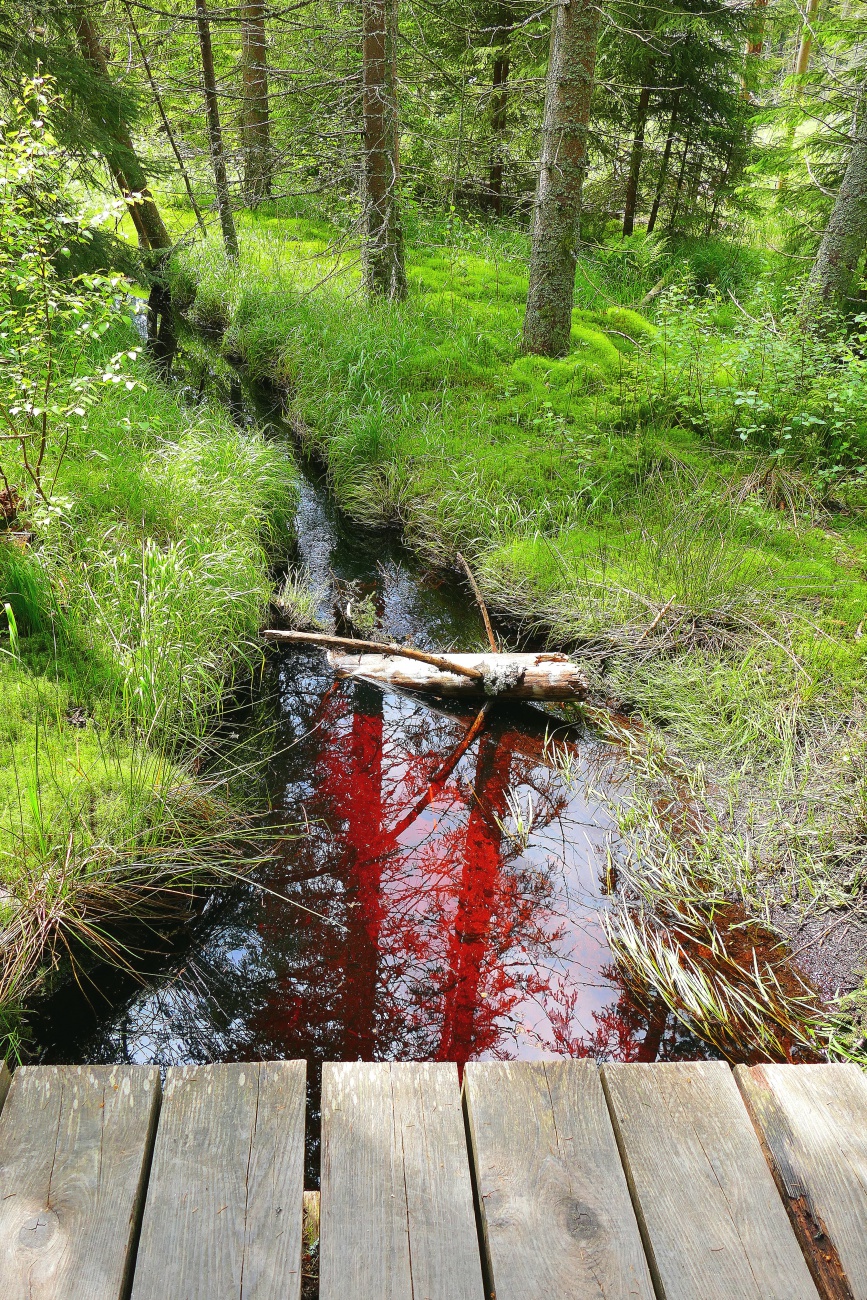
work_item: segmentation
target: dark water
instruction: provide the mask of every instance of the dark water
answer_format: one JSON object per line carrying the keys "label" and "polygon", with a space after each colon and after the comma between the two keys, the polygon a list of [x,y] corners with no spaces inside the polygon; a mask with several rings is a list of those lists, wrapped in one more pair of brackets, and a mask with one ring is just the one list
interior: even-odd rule
{"label": "dark water", "polygon": [[[101,968],[57,990],[39,1009],[31,1025],[36,1056],[45,1062],[156,1062],[162,1065],[229,1060],[304,1057],[311,1063],[313,1119],[319,1064],[334,1059],[449,1060],[575,1056],[645,1060],[703,1055],[705,1050],[659,1011],[635,1001],[611,960],[599,918],[605,906],[605,845],[612,828],[600,791],[625,778],[619,754],[591,733],[532,706],[498,705],[453,771],[436,780],[475,718],[475,708],[451,708],[359,684],[337,684],[320,650],[288,649],[271,655],[244,727],[267,730],[261,799],[297,831],[275,843],[267,864],[249,883],[214,892],[181,929],[154,940],[133,973]],[[483,643],[478,611],[460,588],[428,576],[395,538],[359,529],[338,515],[316,476],[305,472],[297,521],[299,557],[318,591],[322,617],[331,617],[337,586],[373,596],[381,633],[433,649]],[[552,740],[570,759],[572,772],[552,762]]]}

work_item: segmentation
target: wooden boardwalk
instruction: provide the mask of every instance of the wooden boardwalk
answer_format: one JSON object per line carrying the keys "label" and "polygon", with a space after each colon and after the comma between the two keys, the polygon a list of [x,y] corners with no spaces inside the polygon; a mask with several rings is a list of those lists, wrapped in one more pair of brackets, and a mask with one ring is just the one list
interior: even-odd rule
{"label": "wooden boardwalk", "polygon": [[[468,1064],[461,1089],[454,1064],[326,1064],[323,1068],[319,1295],[324,1300],[646,1300],[867,1300],[867,1078],[853,1065],[729,1067],[721,1063],[639,1065],[556,1062]],[[153,1066],[24,1067],[0,1077],[0,1299],[9,1300],[299,1300],[302,1290],[306,1065],[297,1061],[169,1069],[164,1085]]]}

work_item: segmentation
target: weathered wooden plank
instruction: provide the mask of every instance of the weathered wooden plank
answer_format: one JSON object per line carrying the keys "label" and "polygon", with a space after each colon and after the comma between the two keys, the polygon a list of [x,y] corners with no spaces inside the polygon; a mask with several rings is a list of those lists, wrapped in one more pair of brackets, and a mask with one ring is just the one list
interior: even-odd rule
{"label": "weathered wooden plank", "polygon": [[19,1067],[0,1118],[0,1295],[5,1300],[117,1300],[126,1294],[132,1247],[137,1229],[159,1095],[159,1072],[155,1067],[89,1066],[81,1067]]}
{"label": "weathered wooden plank", "polygon": [[779,1190],[820,1291],[835,1300],[867,1300],[867,1079],[854,1064],[737,1067],[734,1075],[751,1112]]}
{"label": "weathered wooden plank", "polygon": [[324,1063],[322,1083],[322,1109],[320,1231],[320,1300],[411,1300],[412,1290],[407,1228],[406,1192],[392,1097],[392,1066],[386,1062],[372,1065]]}
{"label": "weathered wooden plank", "polygon": [[170,1068],[167,1075],[135,1273],[133,1300],[290,1300],[300,1295],[306,1064],[301,1061]]}
{"label": "weathered wooden plank", "polygon": [[665,1300],[816,1300],[817,1293],[729,1067],[720,1061],[684,1064],[610,1064],[603,1067],[603,1081],[652,1272]]}
{"label": "weathered wooden plank", "polygon": [[320,1270],[320,1300],[482,1300],[483,1287],[457,1070],[454,1064],[331,1063],[323,1066]]}
{"label": "weathered wooden plank", "polygon": [[583,1300],[587,1297],[652,1299],[654,1294],[597,1067],[589,1062],[565,1061],[544,1063],[468,1063],[464,1073],[464,1091],[492,1286],[499,1300]]}

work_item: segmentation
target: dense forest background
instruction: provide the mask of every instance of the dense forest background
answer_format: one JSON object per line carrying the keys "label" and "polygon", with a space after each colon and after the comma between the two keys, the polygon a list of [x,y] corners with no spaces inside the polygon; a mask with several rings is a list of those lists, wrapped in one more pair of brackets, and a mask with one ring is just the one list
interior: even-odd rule
{"label": "dense forest background", "polygon": [[[752,3],[612,4],[600,8],[592,36],[595,53],[581,227],[588,245],[633,232],[693,238],[725,234],[741,241],[766,231],[796,273],[817,247],[856,138],[863,81],[864,18],[858,5]],[[209,33],[229,195],[237,208],[274,200],[309,212],[311,204],[344,205],[348,224],[357,208],[363,157],[365,48],[370,55],[370,25],[396,26],[386,62],[394,61],[402,204],[409,215],[420,206],[481,216],[529,217],[536,189],[553,8],[530,3],[480,4],[365,4],[354,2],[197,8]],[[214,188],[196,9],[142,5],[17,5],[3,20],[3,81],[11,96],[38,70],[55,78],[62,105],[60,132],[83,182],[143,186],[146,177],[172,201],[186,201],[209,213]]]}

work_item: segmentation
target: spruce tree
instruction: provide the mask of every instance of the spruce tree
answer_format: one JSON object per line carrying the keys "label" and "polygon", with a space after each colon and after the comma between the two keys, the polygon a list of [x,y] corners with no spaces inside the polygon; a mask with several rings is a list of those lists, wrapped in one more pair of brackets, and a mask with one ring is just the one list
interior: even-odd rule
{"label": "spruce tree", "polygon": [[808,315],[817,309],[832,307],[844,308],[849,304],[853,276],[867,244],[867,94],[862,94],[857,115],[857,126],[852,142],[847,166],[811,272],[805,297],[805,311]]}
{"label": "spruce tree", "polygon": [[271,155],[265,0],[245,0],[241,17],[242,39],[244,187],[247,203],[253,205],[270,196],[272,189],[272,159]]}
{"label": "spruce tree", "polygon": [[395,300],[405,298],[407,287],[399,199],[399,158],[396,55],[397,33],[397,0],[363,0],[363,100],[364,130],[362,174],[364,284],[369,294]]}
{"label": "spruce tree", "polygon": [[566,355],[569,347],[580,224],[582,192],[588,157],[588,138],[600,10],[589,0],[571,0],[571,4],[556,7],[551,14],[551,38],[539,178],[534,215],[529,287],[523,331],[524,351],[552,356]]}

